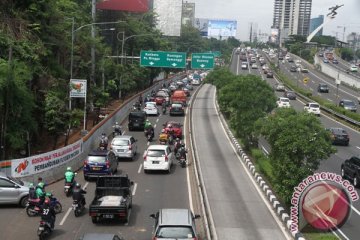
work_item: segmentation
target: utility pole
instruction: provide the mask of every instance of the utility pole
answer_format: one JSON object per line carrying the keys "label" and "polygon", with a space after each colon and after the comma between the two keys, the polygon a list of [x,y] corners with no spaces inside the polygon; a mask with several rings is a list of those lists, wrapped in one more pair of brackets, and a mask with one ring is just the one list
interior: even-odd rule
{"label": "utility pole", "polygon": [[252,41],[252,21],[250,24],[250,37],[249,38],[251,44]]}
{"label": "utility pole", "polygon": [[[93,41],[91,49],[91,70],[90,79],[93,85],[96,86],[95,73],[95,45]],[[95,23],[96,21],[96,0],[92,0],[92,22]],[[95,27],[93,24],[91,27],[91,36],[94,41],[95,38]]]}

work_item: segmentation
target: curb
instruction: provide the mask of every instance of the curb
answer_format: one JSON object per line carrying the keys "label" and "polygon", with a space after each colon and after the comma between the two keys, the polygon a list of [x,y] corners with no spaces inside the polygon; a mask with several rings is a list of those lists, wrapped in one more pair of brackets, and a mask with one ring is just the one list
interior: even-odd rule
{"label": "curb", "polygon": [[262,191],[273,208],[279,219],[283,224],[295,240],[305,240],[305,239],[300,232],[291,232],[290,228],[291,222],[289,215],[285,209],[277,199],[272,190],[263,179],[261,175],[256,171],[255,167],[249,158],[241,147],[236,138],[231,131],[228,126],[219,108],[217,100],[216,101],[216,108],[218,112],[221,121],[225,129],[228,136],[231,140],[242,160],[250,171],[258,185]]}

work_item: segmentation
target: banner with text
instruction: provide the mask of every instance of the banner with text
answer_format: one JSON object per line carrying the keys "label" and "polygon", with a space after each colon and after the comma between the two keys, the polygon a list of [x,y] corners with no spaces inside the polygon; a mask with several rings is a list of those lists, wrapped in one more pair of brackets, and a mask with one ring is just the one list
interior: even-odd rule
{"label": "banner with text", "polygon": [[12,177],[22,177],[29,176],[35,174],[52,169],[72,160],[77,157],[82,153],[82,144],[83,142],[82,139],[72,144],[67,146],[53,151],[42,154],[20,159],[16,159],[11,161],[11,172]]}
{"label": "banner with text", "polygon": [[70,79],[70,97],[75,98],[86,98],[87,88],[87,80],[83,79]]}

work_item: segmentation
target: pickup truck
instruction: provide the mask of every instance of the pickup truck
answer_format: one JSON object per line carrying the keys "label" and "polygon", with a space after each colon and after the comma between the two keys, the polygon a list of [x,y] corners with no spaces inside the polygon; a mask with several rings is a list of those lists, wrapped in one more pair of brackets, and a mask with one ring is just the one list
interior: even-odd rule
{"label": "pickup truck", "polygon": [[111,176],[98,176],[96,184],[95,196],[89,207],[89,214],[92,218],[92,222],[96,224],[102,219],[117,219],[126,222],[128,221],[129,213],[132,206],[132,195],[131,186],[134,184],[129,179],[127,175],[115,175]]}

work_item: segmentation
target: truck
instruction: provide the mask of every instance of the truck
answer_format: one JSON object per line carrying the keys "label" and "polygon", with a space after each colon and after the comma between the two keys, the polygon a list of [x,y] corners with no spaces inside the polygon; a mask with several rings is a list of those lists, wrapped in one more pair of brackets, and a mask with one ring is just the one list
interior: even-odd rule
{"label": "truck", "polygon": [[334,59],[333,52],[325,52],[325,57],[330,61],[332,61]]}
{"label": "truck", "polygon": [[126,175],[99,176],[96,183],[95,196],[89,207],[89,214],[91,217],[94,224],[98,223],[100,220],[111,219],[119,220],[127,223],[130,215],[130,210],[132,206],[132,193],[131,188],[133,184],[126,173]]}

